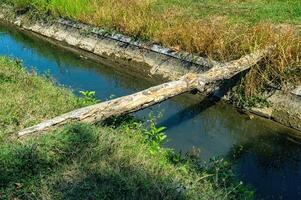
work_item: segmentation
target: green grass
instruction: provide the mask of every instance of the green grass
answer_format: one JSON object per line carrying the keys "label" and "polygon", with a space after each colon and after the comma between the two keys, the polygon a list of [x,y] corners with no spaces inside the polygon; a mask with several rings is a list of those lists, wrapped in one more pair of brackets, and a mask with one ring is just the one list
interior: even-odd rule
{"label": "green grass", "polygon": [[54,82],[45,77],[40,77],[36,76],[34,71],[30,74],[22,67],[18,61],[14,61],[1,57],[0,60],[0,82],[1,86],[0,91],[0,103],[1,107],[0,112],[0,130],[1,136],[16,130],[16,126],[19,129],[32,125],[48,117],[54,117],[61,113],[69,111],[77,107],[80,107],[84,105],[83,101],[76,98],[68,89],[54,87]]}
{"label": "green grass", "polygon": [[170,150],[159,147],[165,137],[160,128],[156,128],[152,120],[150,129],[146,129],[140,122],[130,118],[118,118],[119,125],[109,126],[95,126],[78,123],[72,123],[43,135],[20,139],[15,137],[16,131],[41,121],[79,107],[93,103],[92,93],[87,93],[86,98],[75,97],[70,90],[57,86],[50,78],[37,76],[34,72],[29,73],[16,61],[0,57],[0,137],[0,199],[153,199],[249,199],[253,198],[253,193],[235,180],[231,171],[231,165],[224,161],[215,160],[208,166],[200,166],[194,161],[196,157],[191,156],[185,160]]}
{"label": "green grass", "polygon": [[191,0],[182,1],[176,0],[164,0],[160,1],[159,0],[157,5],[164,8],[174,6],[181,8],[185,8],[185,15],[195,18],[202,18],[210,16],[228,17],[235,22],[243,22],[254,23],[259,22],[268,21],[276,23],[299,23],[301,16],[301,2],[297,0],[290,0],[286,1],[280,0],[199,0],[201,1]]}
{"label": "green grass", "polygon": [[[129,0],[131,1],[114,0],[113,3],[120,3],[128,5],[140,6],[149,5],[148,7],[154,15],[163,14],[166,10],[173,9],[179,10],[182,12],[177,14],[180,17],[199,19],[210,16],[223,16],[229,17],[235,21],[243,21],[252,23],[256,22],[269,21],[277,23],[298,23],[301,19],[301,2],[298,0],[184,0]],[[96,7],[93,9],[97,9],[110,4],[108,2],[101,0],[55,0],[6,0],[7,2],[12,3],[19,7],[31,5],[41,10],[49,10],[55,13],[71,17],[77,17],[84,13],[89,15],[92,8],[95,2]]]}

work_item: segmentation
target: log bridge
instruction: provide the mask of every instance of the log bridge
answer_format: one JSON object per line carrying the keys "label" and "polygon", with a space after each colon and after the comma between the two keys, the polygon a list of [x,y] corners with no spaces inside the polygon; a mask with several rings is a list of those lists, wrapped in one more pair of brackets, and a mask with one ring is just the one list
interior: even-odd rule
{"label": "log bridge", "polygon": [[258,50],[237,60],[229,62],[213,67],[209,70],[200,74],[188,74],[175,81],[168,82],[139,92],[134,94],[118,98],[108,101],[85,107],[75,110],[49,120],[44,121],[37,125],[25,129],[19,132],[17,136],[22,137],[34,134],[39,134],[70,122],[77,121],[85,122],[93,124],[104,120],[108,118],[134,112],[148,107],[184,93],[189,92],[196,89],[201,92],[205,91],[207,85],[211,83],[231,78],[237,74],[248,69],[270,54],[273,48],[271,47],[263,50]]}

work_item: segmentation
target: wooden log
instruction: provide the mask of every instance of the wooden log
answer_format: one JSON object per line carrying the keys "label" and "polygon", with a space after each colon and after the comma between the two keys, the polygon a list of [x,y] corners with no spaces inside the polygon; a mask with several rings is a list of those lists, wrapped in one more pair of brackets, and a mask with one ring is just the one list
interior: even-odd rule
{"label": "wooden log", "polygon": [[43,122],[37,125],[25,129],[19,132],[18,136],[24,136],[36,133],[41,133],[53,128],[67,123],[73,121],[79,121],[91,123],[96,123],[111,117],[131,113],[153,105],[173,97],[190,91],[194,89],[197,89],[202,92],[207,84],[217,81],[231,78],[238,73],[247,69],[254,65],[271,52],[272,48],[269,48],[265,50],[260,50],[235,61],[230,62],[214,67],[202,74],[188,74],[177,80],[153,87],[137,93],[112,100],[81,108]]}

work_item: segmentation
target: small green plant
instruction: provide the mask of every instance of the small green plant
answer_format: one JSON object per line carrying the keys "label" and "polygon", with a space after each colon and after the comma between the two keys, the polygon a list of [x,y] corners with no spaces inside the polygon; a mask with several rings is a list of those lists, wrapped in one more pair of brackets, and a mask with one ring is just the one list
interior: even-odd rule
{"label": "small green plant", "polygon": [[261,95],[259,94],[253,94],[252,96],[248,96],[245,94],[245,90],[244,86],[240,86],[234,90],[231,98],[235,105],[236,106],[244,108],[257,107],[261,107],[259,108],[265,107],[269,107],[270,105],[269,101]]}
{"label": "small green plant", "polygon": [[150,150],[152,154],[154,154],[159,151],[160,151],[161,145],[165,142],[167,137],[164,132],[166,129],[166,127],[157,127],[156,124],[155,119],[153,118],[149,120],[149,128],[144,131],[144,133],[146,137],[146,142],[151,146]]}
{"label": "small green plant", "polygon": [[96,97],[96,92],[94,91],[81,91],[79,92],[81,95],[80,102],[85,105],[89,105],[94,104],[99,102],[99,101]]}

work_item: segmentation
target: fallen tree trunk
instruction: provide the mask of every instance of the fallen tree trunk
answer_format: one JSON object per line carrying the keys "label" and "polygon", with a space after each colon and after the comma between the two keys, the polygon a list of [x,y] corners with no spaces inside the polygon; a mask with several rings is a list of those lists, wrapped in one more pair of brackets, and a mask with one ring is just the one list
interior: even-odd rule
{"label": "fallen tree trunk", "polygon": [[79,121],[91,123],[96,123],[111,117],[131,113],[161,102],[170,98],[190,91],[194,89],[197,89],[202,92],[207,84],[217,81],[231,78],[238,73],[247,69],[254,65],[264,57],[269,54],[272,48],[270,48],[265,50],[257,51],[238,60],[226,63],[212,68],[208,71],[202,74],[189,74],[176,81],[172,81],[164,84],[153,87],[137,93],[94,105],[78,109],[46,121],[34,126],[23,130],[18,133],[18,136],[24,136],[36,133],[40,133],[72,121]]}

